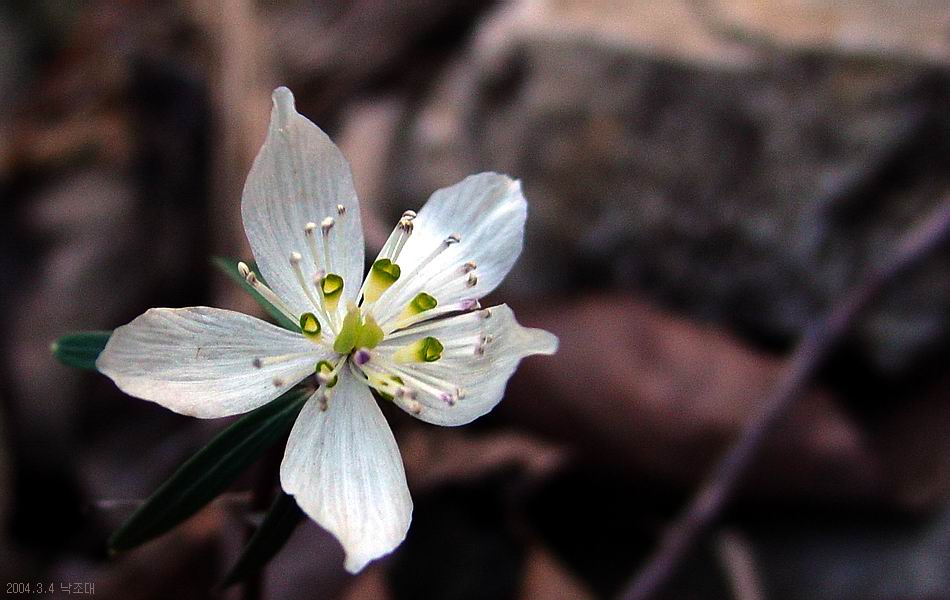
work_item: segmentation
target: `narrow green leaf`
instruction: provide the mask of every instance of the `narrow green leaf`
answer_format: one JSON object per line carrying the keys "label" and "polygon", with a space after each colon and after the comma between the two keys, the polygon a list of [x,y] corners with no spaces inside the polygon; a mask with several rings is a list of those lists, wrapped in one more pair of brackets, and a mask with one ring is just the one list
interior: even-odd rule
{"label": "narrow green leaf", "polygon": [[95,370],[95,362],[99,355],[105,347],[112,332],[108,331],[89,331],[87,332],[76,332],[65,335],[59,338],[50,345],[51,352],[59,361],[68,366],[82,369]]}
{"label": "narrow green leaf", "polygon": [[308,394],[307,390],[293,389],[275,400],[245,415],[216,436],[211,442],[187,461],[138,508],[135,512],[109,539],[109,549],[114,552],[133,548],[162,534],[188,518],[226,489],[230,483],[267,448],[288,433]]}
{"label": "narrow green leaf", "polygon": [[[277,324],[286,329],[296,332],[300,332],[299,325],[288,318],[258,292],[242,277],[237,268],[238,260],[224,257],[214,257],[212,261],[214,265],[236,282],[255,299],[262,308],[274,319]],[[264,279],[253,262],[247,262],[248,267],[255,273],[258,280],[266,284]]]}
{"label": "narrow green leaf", "polygon": [[303,518],[304,514],[293,498],[280,490],[260,526],[251,538],[236,562],[219,585],[219,589],[223,589],[243,580],[256,572],[266,565],[286,543],[297,526]]}

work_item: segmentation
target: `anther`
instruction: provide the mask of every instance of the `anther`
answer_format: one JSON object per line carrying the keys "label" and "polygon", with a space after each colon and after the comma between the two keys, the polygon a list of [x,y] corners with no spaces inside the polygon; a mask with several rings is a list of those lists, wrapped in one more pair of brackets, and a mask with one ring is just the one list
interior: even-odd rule
{"label": "anther", "polygon": [[283,379],[282,379],[278,377],[272,380],[272,384],[277,388],[283,387],[285,383]]}
{"label": "anther", "polygon": [[455,406],[455,400],[452,395],[445,392],[439,394],[439,398],[449,406]]}
{"label": "anther", "polygon": [[341,204],[336,205],[337,214],[341,216],[345,215],[346,211],[347,210],[345,206]]}
{"label": "anther", "polygon": [[371,358],[371,353],[367,350],[362,348],[354,353],[354,360],[358,366],[362,366],[369,362]]}
{"label": "anther", "polygon": [[290,253],[289,259],[292,264],[299,264],[302,259],[302,255],[298,252],[294,251]]}
{"label": "anther", "polygon": [[466,274],[474,271],[477,267],[476,261],[469,261],[464,263],[460,269],[462,274]]}
{"label": "anther", "polygon": [[475,273],[471,271],[468,275],[466,282],[466,287],[473,287],[478,283],[478,279]]}
{"label": "anther", "polygon": [[327,217],[321,222],[322,238],[322,242],[324,253],[324,264],[325,268],[329,273],[333,268],[333,262],[330,250],[329,234],[334,225],[335,221],[332,217]]}
{"label": "anther", "polygon": [[417,415],[421,413],[422,407],[421,403],[416,400],[410,400],[406,403],[407,407],[411,413]]}
{"label": "anther", "polygon": [[479,312],[479,316],[483,319],[487,319],[491,317],[492,315],[491,309],[487,308],[486,308]]}
{"label": "anther", "polygon": [[258,357],[253,359],[252,364],[255,368],[260,369],[264,367],[262,359]]}
{"label": "anther", "polygon": [[254,272],[243,262],[238,262],[238,271],[244,278],[246,282],[250,285],[270,303],[289,319],[293,321],[297,319],[292,312],[280,298],[269,288],[258,280]]}
{"label": "anther", "polygon": [[401,217],[401,220],[408,220],[410,221],[414,219],[417,215],[416,211],[410,210],[405,210]]}
{"label": "anther", "polygon": [[446,238],[445,243],[450,245],[452,244],[459,243],[461,239],[460,233],[452,233]]}

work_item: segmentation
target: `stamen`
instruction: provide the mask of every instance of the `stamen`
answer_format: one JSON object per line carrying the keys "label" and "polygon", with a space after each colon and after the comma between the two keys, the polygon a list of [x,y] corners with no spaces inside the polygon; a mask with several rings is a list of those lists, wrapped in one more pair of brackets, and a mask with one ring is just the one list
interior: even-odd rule
{"label": "stamen", "polygon": [[[472,300],[466,300],[454,305],[447,305],[441,306],[428,313],[422,313],[427,318],[417,324],[412,323],[413,327],[409,328],[402,328],[386,333],[386,340],[388,341],[409,335],[417,336],[416,335],[435,330],[437,331],[445,327],[441,320],[433,319],[433,317],[452,312],[458,312],[449,309],[455,306],[471,304]],[[470,312],[456,316],[454,322],[452,326],[460,328],[468,326],[480,319],[480,312]]]}
{"label": "stamen", "polygon": [[475,286],[476,285],[478,280],[476,275],[474,272],[470,272],[472,273],[469,273],[466,281],[466,286],[470,288]]}
{"label": "stamen", "polygon": [[[415,389],[444,401],[446,397],[457,400],[462,398],[457,392],[461,389],[456,387],[454,395],[445,389],[448,382],[418,369],[414,369],[410,372],[396,365],[386,368],[393,373],[385,376],[382,371],[375,369],[363,369],[371,381],[374,376],[382,381],[382,386],[391,389],[396,386],[385,381],[387,378],[397,382],[412,393],[411,397],[415,398]],[[447,402],[452,406],[455,402]]]}
{"label": "stamen", "polygon": [[300,352],[264,357],[257,357],[252,360],[252,364],[255,368],[260,369],[263,367],[281,363],[304,356],[310,355],[313,353],[309,351],[307,352]]}
{"label": "stamen", "polygon": [[305,226],[305,235],[311,255],[314,265],[319,268],[322,263],[320,259],[315,234],[317,228],[317,224],[313,222],[308,222]]}
{"label": "stamen", "polygon": [[477,278],[474,274],[477,264],[473,261],[464,262],[459,268],[446,269],[434,274],[427,281],[418,283],[425,286],[426,290],[431,294],[437,297],[450,297],[461,293],[473,286],[469,284],[469,277],[476,277],[475,281],[477,284]]}
{"label": "stamen", "polygon": [[354,354],[354,360],[358,366],[362,366],[369,362],[371,358],[371,353],[367,350],[362,348]]}
{"label": "stamen", "polygon": [[400,231],[389,257],[394,262],[397,260],[403,248],[414,229],[413,220],[416,216],[415,212],[411,210],[407,210],[403,214],[396,228]]}
{"label": "stamen", "polygon": [[417,392],[413,389],[405,386],[401,377],[394,375],[388,375],[378,370],[367,367],[362,367],[361,371],[368,385],[376,390],[382,397],[396,403],[412,414],[420,414],[423,407],[421,403],[416,400]]}
{"label": "stamen", "polygon": [[330,232],[333,228],[335,222],[332,217],[327,217],[321,222],[321,226],[325,263],[325,270],[329,272],[334,271],[334,262],[331,255],[329,237]]}
{"label": "stamen", "polygon": [[290,254],[289,259],[296,278],[299,285],[304,291],[311,303],[315,307],[319,307],[320,303],[311,290],[311,286],[307,284],[301,267],[302,255],[298,252],[295,251]]}
{"label": "stamen", "polygon": [[337,214],[341,216],[345,215],[347,210],[345,206],[341,204],[338,204],[336,208],[337,210]]}
{"label": "stamen", "polygon": [[292,321],[296,321],[297,318],[285,303],[271,290],[258,279],[253,271],[243,262],[238,262],[238,268],[239,272],[244,277],[246,282],[250,285],[285,316]]}
{"label": "stamen", "polygon": [[416,265],[414,269],[406,276],[401,277],[401,279],[389,288],[390,295],[394,297],[397,295],[397,291],[401,292],[406,283],[415,280],[419,272],[433,261],[450,246],[460,241],[460,234],[454,233],[450,235],[440,244],[426,257]]}
{"label": "stamen", "polygon": [[[388,326],[387,336],[388,335],[421,322],[433,319],[448,314],[460,312],[467,312],[480,307],[478,300],[474,299],[464,299],[459,302],[447,305],[443,305],[419,312],[415,312],[415,309],[410,302],[397,319]],[[418,296],[428,295],[423,293]],[[431,299],[435,302],[434,298]]]}
{"label": "stamen", "polygon": [[[374,264],[374,269],[378,264],[394,265],[413,230],[413,220],[417,214],[413,211],[408,209],[403,214],[396,226],[384,244]],[[375,290],[365,291],[372,285],[373,270],[363,282],[359,295],[365,298],[367,302],[375,302],[387,285],[381,290]],[[388,261],[386,264],[381,261]]]}

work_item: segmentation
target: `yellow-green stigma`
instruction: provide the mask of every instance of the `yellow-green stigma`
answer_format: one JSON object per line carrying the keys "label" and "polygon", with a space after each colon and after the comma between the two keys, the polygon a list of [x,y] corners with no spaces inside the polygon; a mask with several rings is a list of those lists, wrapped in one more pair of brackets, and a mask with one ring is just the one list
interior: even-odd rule
{"label": "yellow-green stigma", "polygon": [[333,388],[336,384],[338,380],[338,376],[334,372],[333,366],[329,361],[321,360],[317,364],[314,370],[322,384],[324,382],[327,388]]}
{"label": "yellow-green stigma", "polygon": [[321,294],[323,297],[326,307],[329,312],[334,312],[338,305],[344,286],[344,280],[337,274],[330,273],[320,279],[319,283]]}
{"label": "yellow-green stigma", "polygon": [[341,326],[340,331],[334,342],[334,351],[340,354],[348,354],[357,348],[364,348],[371,349],[375,347],[383,340],[384,334],[382,330],[371,315],[362,316],[360,309],[351,303]]}
{"label": "yellow-green stigma", "polygon": [[418,340],[398,350],[393,354],[393,358],[397,363],[420,362],[435,362],[441,358],[444,350],[443,344],[436,338],[429,336]]}
{"label": "yellow-green stigma", "polygon": [[376,261],[371,268],[366,286],[364,292],[365,299],[369,302],[374,302],[380,297],[382,293],[398,280],[401,274],[401,267],[387,258],[383,258]]}
{"label": "yellow-green stigma", "polygon": [[308,312],[302,314],[299,320],[299,324],[302,334],[309,339],[314,340],[318,339],[320,336],[322,328],[320,323],[316,316],[312,313]]}

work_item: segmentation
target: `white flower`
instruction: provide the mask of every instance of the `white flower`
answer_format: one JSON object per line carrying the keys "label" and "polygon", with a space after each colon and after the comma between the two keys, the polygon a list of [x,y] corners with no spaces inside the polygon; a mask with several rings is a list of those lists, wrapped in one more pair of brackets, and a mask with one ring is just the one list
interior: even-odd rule
{"label": "white flower", "polygon": [[346,553],[346,569],[354,573],[400,544],[408,531],[412,505],[398,448],[370,388],[419,419],[439,425],[462,425],[490,411],[501,400],[507,381],[523,356],[554,353],[558,340],[548,332],[520,327],[507,305],[481,309],[477,300],[495,288],[511,268],[522,248],[527,206],[518,181],[493,173],[481,173],[434,193],[418,214],[406,210],[361,286],[364,252],[359,208],[348,163],[326,134],[295,110],[292,92],[282,87],[273,92],[274,106],[268,136],[250,171],[242,197],[242,217],[252,251],[268,288],[244,265],[238,265],[248,282],[302,328],[298,334],[237,312],[205,307],[152,309],[114,332],[96,365],[127,394],[155,402],[178,413],[204,418],[222,417],[250,411],[272,400],[309,377],[316,388],[303,407],[289,437],[280,472],[281,486],[312,519],[339,539]]}

